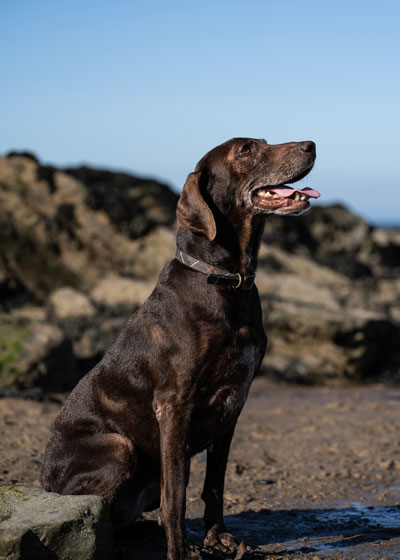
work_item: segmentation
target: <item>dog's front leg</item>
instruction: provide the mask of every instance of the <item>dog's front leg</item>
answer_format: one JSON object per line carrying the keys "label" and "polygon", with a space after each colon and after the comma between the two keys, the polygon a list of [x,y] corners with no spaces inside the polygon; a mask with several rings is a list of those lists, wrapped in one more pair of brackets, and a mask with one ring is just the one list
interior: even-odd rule
{"label": "dog's front leg", "polygon": [[227,548],[231,553],[237,548],[238,542],[226,529],[223,517],[223,500],[225,473],[230,446],[234,431],[234,427],[230,432],[218,440],[214,441],[213,445],[207,450],[207,463],[206,474],[202,498],[205,503],[204,523],[205,531],[204,545],[221,549],[226,552]]}
{"label": "dog's front leg", "polygon": [[155,399],[153,405],[159,425],[160,437],[161,485],[161,498],[160,502],[161,514],[161,520],[166,534],[168,550],[167,560],[183,560],[186,556],[185,526],[186,488],[185,482],[186,460],[185,451],[190,415],[190,411],[185,403],[179,403],[174,400]]}

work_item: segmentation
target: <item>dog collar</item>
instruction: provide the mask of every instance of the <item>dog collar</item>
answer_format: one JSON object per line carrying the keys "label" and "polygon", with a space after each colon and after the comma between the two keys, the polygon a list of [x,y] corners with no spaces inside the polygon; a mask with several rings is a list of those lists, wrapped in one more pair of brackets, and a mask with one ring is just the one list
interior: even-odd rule
{"label": "dog collar", "polygon": [[197,271],[201,272],[207,276],[207,284],[221,285],[238,289],[247,290],[251,289],[254,283],[255,275],[246,276],[240,273],[233,273],[229,272],[224,269],[212,266],[189,255],[177,248],[175,258],[186,266]]}

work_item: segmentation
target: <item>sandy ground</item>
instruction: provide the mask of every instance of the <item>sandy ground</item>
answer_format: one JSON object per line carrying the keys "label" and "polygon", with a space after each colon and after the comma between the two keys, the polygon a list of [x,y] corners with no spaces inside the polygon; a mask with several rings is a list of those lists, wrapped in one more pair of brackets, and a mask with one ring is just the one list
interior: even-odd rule
{"label": "sandy ground", "polygon": [[[247,545],[246,558],[279,560],[284,558],[339,559],[400,559],[400,389],[377,386],[329,388],[304,388],[273,385],[262,379],[256,379],[241,417],[232,446],[226,481],[225,506],[226,523],[230,532]],[[59,408],[58,403],[25,401],[16,399],[0,399],[0,484],[20,483],[38,485],[41,455],[47,440],[49,427]],[[166,548],[162,531],[153,520],[157,513],[146,516],[148,520],[137,523],[134,529],[118,535],[117,544],[117,560],[165,559]],[[202,534],[202,503],[200,496],[206,458],[203,454],[193,458],[187,505],[188,540],[198,552]],[[218,556],[204,549],[202,555]]]}

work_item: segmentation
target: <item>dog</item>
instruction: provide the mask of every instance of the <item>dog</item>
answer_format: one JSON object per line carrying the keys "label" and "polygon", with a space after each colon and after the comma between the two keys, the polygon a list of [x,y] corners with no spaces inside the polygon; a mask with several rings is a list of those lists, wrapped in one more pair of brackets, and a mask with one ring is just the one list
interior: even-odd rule
{"label": "dog", "polygon": [[234,138],[214,148],[203,157],[188,177],[177,205],[177,254],[164,268],[152,293],[143,305],[129,320],[115,342],[96,366],[82,378],[62,407],[52,427],[44,458],[42,484],[46,490],[64,494],[97,494],[108,500],[115,529],[129,526],[144,512],[160,507],[160,519],[166,534],[169,560],[182,560],[188,556],[185,535],[185,507],[191,457],[207,448],[207,465],[203,492],[205,545],[233,553],[238,542],[226,529],[223,517],[224,478],[232,436],[253,379],[263,359],[267,344],[258,292],[254,281],[257,265],[257,256],[266,217],[271,214],[299,215],[310,207],[309,199],[319,197],[318,191],[307,188],[301,190],[288,186],[306,176],[312,168],[316,157],[315,143],[308,141],[269,145],[264,139]]}

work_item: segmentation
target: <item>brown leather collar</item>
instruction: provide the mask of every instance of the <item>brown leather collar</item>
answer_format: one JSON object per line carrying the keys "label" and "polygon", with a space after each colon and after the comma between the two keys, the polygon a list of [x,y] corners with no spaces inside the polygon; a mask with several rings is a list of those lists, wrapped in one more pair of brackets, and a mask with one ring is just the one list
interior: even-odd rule
{"label": "brown leather collar", "polygon": [[229,272],[224,269],[209,265],[185,253],[178,248],[177,247],[175,258],[188,267],[207,275],[207,284],[220,285],[230,287],[237,289],[247,290],[251,289],[254,283],[255,275],[246,276],[240,273],[233,273]]}

